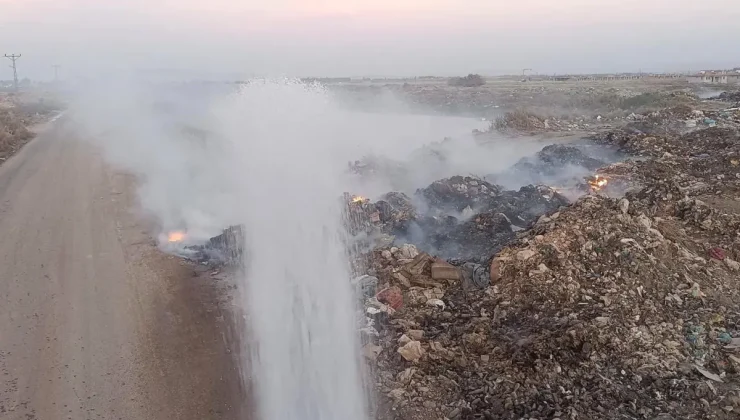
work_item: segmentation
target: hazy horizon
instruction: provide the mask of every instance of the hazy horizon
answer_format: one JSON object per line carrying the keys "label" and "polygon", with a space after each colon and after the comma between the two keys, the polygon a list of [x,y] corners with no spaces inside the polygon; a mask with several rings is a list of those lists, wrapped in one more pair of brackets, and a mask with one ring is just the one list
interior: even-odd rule
{"label": "hazy horizon", "polygon": [[[227,0],[167,0],[156,3],[139,0],[0,0],[0,54],[23,54],[18,62],[19,76],[39,80],[52,80],[54,63],[62,66],[60,76],[67,78],[145,71],[183,78],[234,79],[256,75],[281,75],[302,77],[373,76],[379,77],[446,76],[473,73],[491,75],[516,74],[526,67],[540,74],[685,71],[740,66],[740,57],[735,40],[740,38],[740,3],[733,0],[710,0],[703,2],[680,0],[624,0],[607,3],[585,0],[564,0],[555,4],[545,0],[496,1],[408,0],[404,2],[347,0],[323,0],[308,6],[297,0],[277,0],[265,5],[246,0],[239,5]],[[0,79],[12,79],[12,70],[0,65]]]}

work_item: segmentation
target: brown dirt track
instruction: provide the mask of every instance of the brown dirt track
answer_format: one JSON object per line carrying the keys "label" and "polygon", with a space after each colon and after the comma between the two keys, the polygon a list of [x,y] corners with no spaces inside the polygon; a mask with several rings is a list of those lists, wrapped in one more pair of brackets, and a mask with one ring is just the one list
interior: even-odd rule
{"label": "brown dirt track", "polygon": [[134,215],[133,178],[113,172],[90,146],[76,140],[73,130],[62,120],[50,126],[13,157],[0,166],[0,372],[0,418],[9,420],[106,419],[238,419],[243,395],[229,343],[230,316],[223,311],[223,295],[203,270],[157,251],[147,229]]}

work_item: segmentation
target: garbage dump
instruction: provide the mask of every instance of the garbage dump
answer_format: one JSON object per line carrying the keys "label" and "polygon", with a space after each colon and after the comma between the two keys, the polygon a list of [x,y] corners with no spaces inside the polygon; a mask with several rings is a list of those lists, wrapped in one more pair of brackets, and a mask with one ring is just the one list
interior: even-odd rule
{"label": "garbage dump", "polygon": [[523,158],[505,171],[499,173],[486,175],[486,179],[507,184],[514,184],[524,182],[535,184],[543,184],[564,187],[573,187],[586,176],[592,174],[597,169],[606,165],[607,160],[598,159],[588,155],[580,148],[573,145],[552,144],[545,147],[533,156]]}
{"label": "garbage dump", "polygon": [[[369,248],[354,282],[358,287],[358,323],[371,385],[379,399],[373,417],[380,419],[648,418],[736,418],[740,405],[737,383],[740,364],[740,137],[729,116],[725,128],[703,126],[682,134],[653,135],[620,128],[593,137],[593,142],[641,157],[596,167],[596,162],[572,154],[595,172],[583,179],[584,192],[571,204],[550,186],[526,186],[515,192],[472,177],[455,177],[439,181],[402,200],[405,206],[373,205],[368,199],[364,227],[381,232],[386,240]],[[407,212],[394,219],[394,209],[406,206]]]}
{"label": "garbage dump", "polygon": [[[731,109],[685,109],[635,116],[633,121],[650,121],[664,131],[627,125],[589,135],[587,144],[629,156],[619,161],[589,154],[583,145],[552,145],[492,176],[454,176],[440,179],[412,192],[390,192],[370,198],[347,192],[343,197],[357,308],[355,322],[367,373],[366,386],[375,395],[372,416],[377,419],[509,419],[532,418],[589,419],[733,419],[740,407],[740,262],[740,114]],[[234,226],[197,249],[205,261],[233,261],[242,252],[243,230]],[[362,178],[407,173],[402,163],[379,159],[350,163],[351,171]],[[496,181],[515,174],[523,185],[508,189]],[[699,121],[695,126],[686,126],[687,118]]]}
{"label": "garbage dump", "polygon": [[361,238],[368,241],[381,240],[371,245],[390,245],[408,241],[422,250],[448,258],[463,260],[485,260],[510,240],[514,232],[527,228],[543,214],[567,204],[568,200],[550,187],[528,185],[516,191],[507,190],[478,178],[458,176],[437,181],[425,188],[418,190],[413,198],[397,192],[388,193],[374,203],[368,199],[352,199],[349,206],[350,232],[356,236],[362,232]]}

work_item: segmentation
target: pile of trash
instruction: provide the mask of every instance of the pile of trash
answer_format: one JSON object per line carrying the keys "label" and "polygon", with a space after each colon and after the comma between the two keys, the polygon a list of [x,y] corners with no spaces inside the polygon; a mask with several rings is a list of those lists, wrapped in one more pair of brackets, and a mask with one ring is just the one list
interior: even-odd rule
{"label": "pile of trash", "polygon": [[716,97],[711,99],[713,99],[723,101],[740,103],[740,91],[734,91],[732,92],[725,92],[719,93],[721,94]]}
{"label": "pile of trash", "polygon": [[495,119],[489,128],[489,132],[493,131],[505,133],[525,134],[531,134],[547,132],[562,132],[583,130],[590,129],[592,126],[604,123],[606,120],[600,116],[593,117],[579,116],[574,116],[557,118],[551,116],[547,117],[541,116],[531,111],[520,109],[507,112]]}
{"label": "pile of trash", "polygon": [[582,171],[592,172],[606,164],[605,162],[598,159],[592,158],[576,147],[567,145],[554,144],[545,147],[533,157],[527,157],[523,158],[518,162],[508,171],[511,176],[531,178],[533,175],[536,179],[536,182],[545,182],[554,178],[560,178],[564,173],[576,168]]}
{"label": "pile of trash", "polygon": [[630,122],[618,130],[610,130],[592,134],[592,139],[599,141],[600,137],[617,135],[622,136],[658,136],[673,137],[706,128],[740,128],[740,108],[735,108],[704,110],[691,109],[685,106],[676,106],[676,107],[661,111],[656,111],[645,114],[632,114],[626,119]]}
{"label": "pile of trash", "polygon": [[205,244],[188,246],[185,247],[189,259],[205,265],[218,266],[230,265],[231,266],[238,266],[242,264],[243,260],[245,240],[244,226],[239,225],[227,227],[221,234],[209,239]]}
{"label": "pile of trash", "polygon": [[[740,136],[731,129],[707,128],[679,136],[651,136],[615,131],[601,139],[651,158],[617,163],[598,169],[598,174],[611,182],[602,192],[585,195],[570,206],[549,207],[527,230],[509,232],[502,248],[485,260],[442,258],[411,244],[375,248],[369,258],[366,273],[354,281],[362,291],[363,349],[380,401],[375,418],[433,419],[608,418],[736,418],[740,407],[740,392],[737,385],[740,372],[740,189]],[[491,213],[478,212],[482,228],[505,226],[505,210],[490,208]],[[618,193],[610,194],[612,180],[620,180]],[[475,204],[487,202],[488,198],[475,196]],[[454,195],[453,200],[474,198]]]}
{"label": "pile of trash", "polygon": [[594,144],[577,143],[579,144],[555,144],[547,146],[533,156],[523,158],[506,170],[487,175],[484,179],[505,185],[515,185],[519,183],[528,183],[536,185],[548,185],[570,201],[574,201],[582,195],[601,190],[603,186],[598,184],[609,182],[595,178],[597,170],[612,163],[621,161],[625,159],[624,153],[620,152],[610,145],[605,146]]}
{"label": "pile of trash", "polygon": [[436,209],[444,211],[448,211],[452,210],[460,212],[469,207],[474,208],[486,207],[492,200],[500,194],[502,188],[491,184],[481,179],[470,177],[457,176],[440,180],[433,183],[426,188],[417,191],[417,195],[423,197],[430,207]]}
{"label": "pile of trash", "polygon": [[689,154],[696,157],[706,155],[716,149],[721,149],[728,145],[733,145],[738,135],[738,129],[730,127],[723,128],[717,127],[711,127],[701,130],[688,132],[682,135],[672,135],[654,136],[631,132],[624,130],[617,130],[592,136],[591,140],[598,143],[615,147],[623,152],[639,156],[662,157],[665,153],[674,154]]}
{"label": "pile of trash", "polygon": [[457,176],[436,181],[425,188],[418,190],[413,198],[398,192],[387,193],[374,202],[363,197],[348,197],[347,226],[355,241],[354,251],[366,252],[374,248],[409,242],[422,250],[452,259],[484,261],[510,241],[515,232],[528,228],[543,214],[556,210],[569,203],[566,198],[550,187],[529,185],[516,191],[504,189],[479,178]]}
{"label": "pile of trash", "polygon": [[679,105],[674,107],[642,114],[632,113],[626,118],[627,122],[625,129],[632,132],[653,135],[668,134],[675,133],[679,134],[690,130],[704,123],[705,116],[703,112],[699,110],[695,110],[686,105]]}

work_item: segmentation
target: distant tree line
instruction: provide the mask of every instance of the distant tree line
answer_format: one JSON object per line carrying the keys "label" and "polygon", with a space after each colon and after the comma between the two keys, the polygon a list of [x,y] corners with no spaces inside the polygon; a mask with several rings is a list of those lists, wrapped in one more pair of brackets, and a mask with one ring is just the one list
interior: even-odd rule
{"label": "distant tree line", "polygon": [[482,76],[478,74],[470,74],[464,77],[456,77],[450,78],[448,83],[452,86],[465,87],[476,87],[485,85],[486,82]]}

